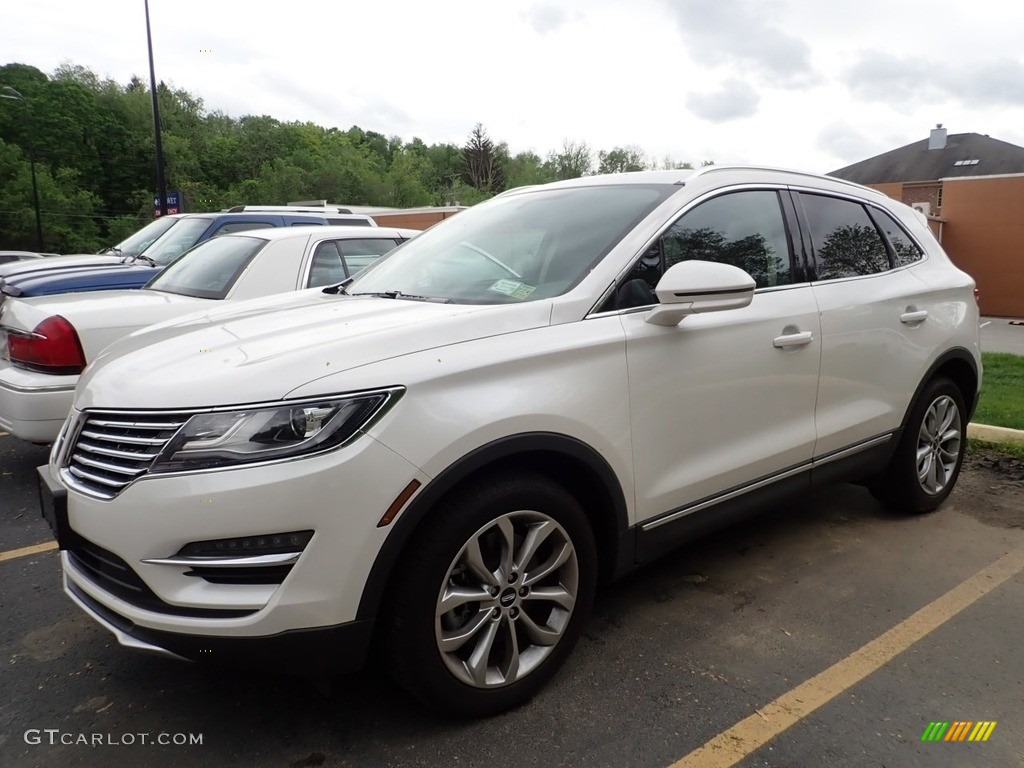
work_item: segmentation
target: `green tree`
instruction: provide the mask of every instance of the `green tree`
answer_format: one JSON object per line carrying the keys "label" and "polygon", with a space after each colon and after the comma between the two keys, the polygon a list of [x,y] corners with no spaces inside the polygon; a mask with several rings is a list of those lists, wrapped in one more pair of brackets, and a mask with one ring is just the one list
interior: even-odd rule
{"label": "green tree", "polygon": [[392,152],[392,163],[380,186],[381,202],[385,205],[396,207],[416,207],[430,204],[431,196],[424,184],[423,177],[426,171],[426,161],[418,155],[405,149],[399,149]]}
{"label": "green tree", "polygon": [[669,155],[665,155],[660,162],[656,159],[652,159],[649,165],[650,169],[655,170],[691,170],[695,167],[689,162],[676,160]]}
{"label": "green tree", "polygon": [[[189,210],[217,210],[231,205],[283,203],[295,199],[321,199],[357,205],[408,206],[457,203],[469,206],[511,187],[576,177],[592,172],[594,157],[586,143],[569,141],[543,159],[531,150],[512,155],[506,143],[492,140],[478,123],[464,147],[450,143],[428,144],[416,136],[409,141],[355,125],[345,129],[304,122],[282,122],[268,115],[231,116],[207,109],[200,97],[160,82],[157,86],[168,189],[183,191]],[[37,166],[46,243],[49,249],[93,250],[121,239],[151,219],[155,180],[155,148],[149,87],[146,79],[134,74],[124,86],[85,67],[65,61],[50,76],[35,67],[15,62],[0,66],[0,85],[16,88],[25,100],[0,101],[0,247],[31,246],[35,238],[29,167],[30,146]],[[596,154],[598,172],[629,170],[644,165],[638,148],[629,145]],[[666,167],[691,167],[666,158]]]}
{"label": "green tree", "polygon": [[561,180],[581,177],[590,173],[593,161],[591,148],[584,142],[578,142],[565,139],[560,150],[550,152],[547,159],[547,164],[551,173],[555,179]]}
{"label": "green tree", "polygon": [[[45,165],[37,168],[36,176],[39,194],[44,251],[70,253],[95,251],[100,234],[96,219],[100,202],[97,196],[82,188],[77,173],[71,169],[61,168],[53,175]],[[29,161],[18,148],[7,145],[0,140],[0,238],[7,248],[35,250],[35,213],[32,198],[32,183]]]}
{"label": "green tree", "polygon": [[508,162],[507,179],[507,187],[511,188],[546,183],[557,179],[551,167],[543,161],[541,157],[532,151],[525,151],[512,156]]}
{"label": "green tree", "polygon": [[481,123],[477,123],[471,132],[467,141],[462,150],[463,173],[462,180],[469,186],[486,193],[498,193],[504,188],[504,170],[501,164],[493,142],[487,134]]}
{"label": "green tree", "polygon": [[609,151],[600,150],[598,154],[598,174],[607,174],[640,171],[645,170],[647,166],[640,148],[635,146],[616,147]]}

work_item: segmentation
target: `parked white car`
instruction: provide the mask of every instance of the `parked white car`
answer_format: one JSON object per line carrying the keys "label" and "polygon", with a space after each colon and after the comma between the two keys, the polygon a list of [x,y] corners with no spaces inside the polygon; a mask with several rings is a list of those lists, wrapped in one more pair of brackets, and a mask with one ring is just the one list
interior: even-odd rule
{"label": "parked white car", "polygon": [[0,265],[19,262],[38,263],[38,260],[45,258],[55,258],[57,254],[12,250],[0,250]]}
{"label": "parked white car", "polygon": [[824,481],[858,480],[895,508],[910,513],[936,509],[956,483],[981,376],[975,283],[948,260],[926,225],[911,209],[873,190],[831,178],[770,170],[711,166],[703,169],[590,177],[510,191],[436,226],[361,274],[347,288],[278,296],[267,307],[248,302],[142,331],[109,347],[81,378],[72,413],[40,476],[44,511],[61,545],[67,594],[126,645],[190,659],[264,659],[264,668],[354,668],[375,648],[403,686],[439,711],[481,716],[517,705],[532,696],[566,660],[582,629],[599,581],[625,574],[689,537]]}
{"label": "parked white car", "polygon": [[74,388],[83,369],[107,344],[148,325],[208,308],[222,302],[249,299],[345,280],[415,234],[416,230],[355,226],[297,226],[261,229],[219,236],[201,243],[158,274],[144,289],[60,294],[30,298],[0,298],[0,428],[29,442],[50,443],[55,439],[71,407]]}

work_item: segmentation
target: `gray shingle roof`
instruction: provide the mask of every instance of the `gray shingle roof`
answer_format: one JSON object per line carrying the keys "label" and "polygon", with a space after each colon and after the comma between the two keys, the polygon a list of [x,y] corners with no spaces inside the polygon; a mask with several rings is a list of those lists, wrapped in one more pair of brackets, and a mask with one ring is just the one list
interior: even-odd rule
{"label": "gray shingle roof", "polygon": [[[949,134],[945,148],[928,150],[928,138],[830,172],[831,176],[863,184],[874,184],[892,182],[921,182],[950,177],[1024,173],[1024,148],[976,133]],[[957,161],[979,160],[977,164],[955,165]]]}

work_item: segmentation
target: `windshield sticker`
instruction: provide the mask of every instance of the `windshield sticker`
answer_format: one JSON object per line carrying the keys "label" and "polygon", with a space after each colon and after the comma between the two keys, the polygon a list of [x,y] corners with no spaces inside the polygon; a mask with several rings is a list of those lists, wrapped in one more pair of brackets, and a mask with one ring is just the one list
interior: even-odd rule
{"label": "windshield sticker", "polygon": [[489,286],[488,290],[496,292],[517,299],[525,299],[537,288],[518,281],[507,279],[501,279]]}

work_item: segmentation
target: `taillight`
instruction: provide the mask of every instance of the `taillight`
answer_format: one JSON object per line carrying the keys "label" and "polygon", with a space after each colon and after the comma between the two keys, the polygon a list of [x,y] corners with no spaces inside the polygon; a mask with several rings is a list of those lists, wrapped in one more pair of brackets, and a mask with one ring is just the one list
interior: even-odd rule
{"label": "taillight", "polygon": [[12,364],[28,369],[44,373],[60,375],[71,375],[80,374],[85,366],[85,357],[77,333],[71,323],[61,316],[51,316],[43,321],[30,333],[22,333],[8,330],[9,357]]}

